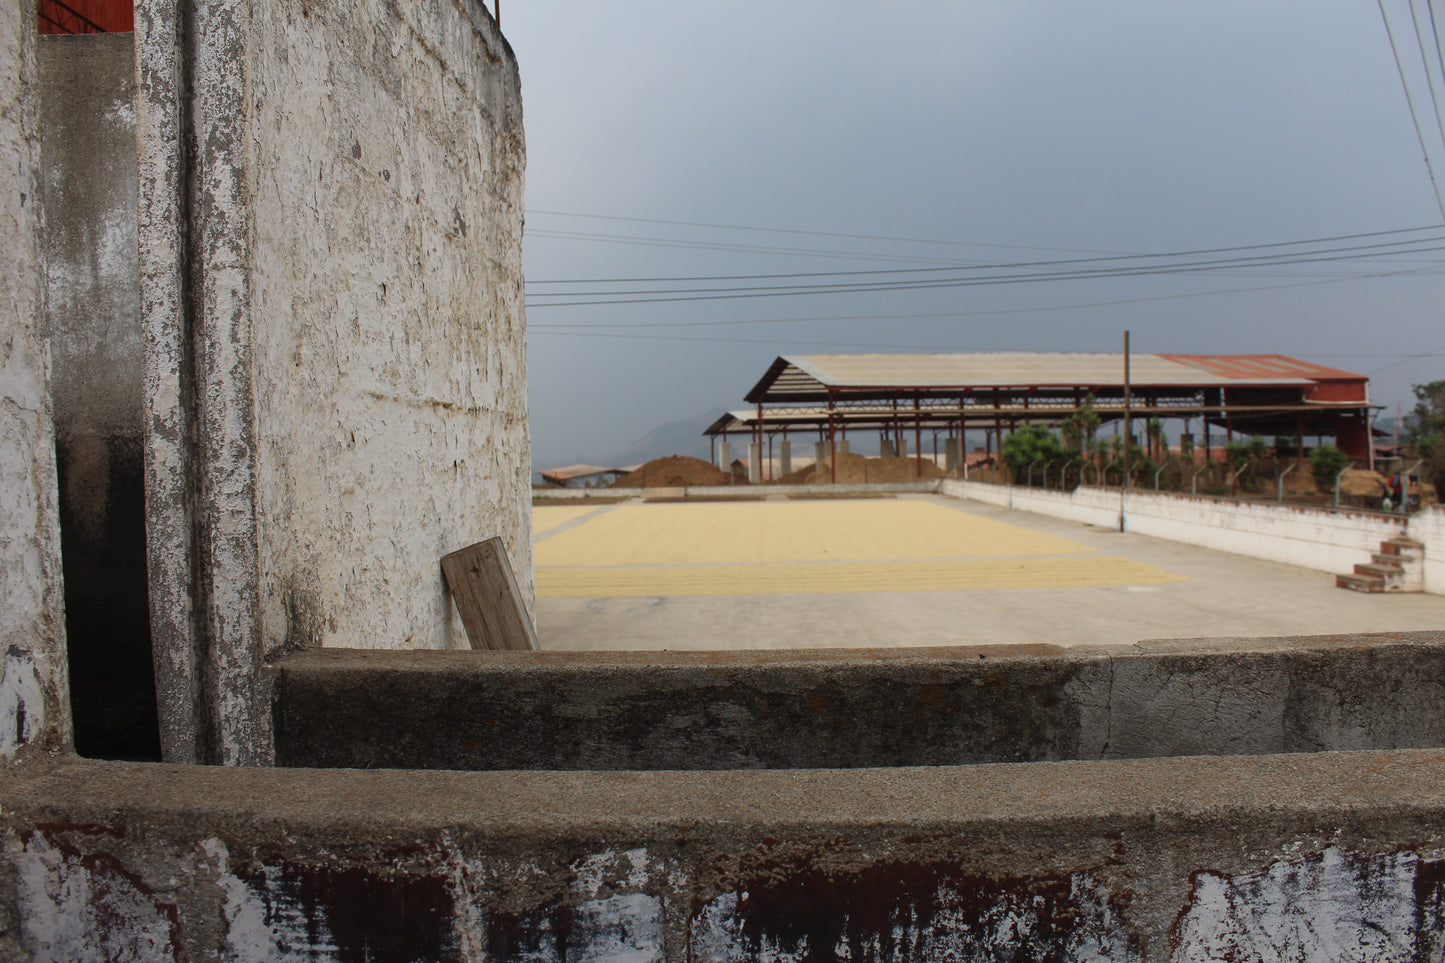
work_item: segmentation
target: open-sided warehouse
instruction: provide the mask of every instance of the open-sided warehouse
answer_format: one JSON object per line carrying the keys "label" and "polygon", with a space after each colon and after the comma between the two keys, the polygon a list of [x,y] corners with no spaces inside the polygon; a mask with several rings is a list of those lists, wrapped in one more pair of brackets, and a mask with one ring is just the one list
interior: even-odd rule
{"label": "open-sided warehouse", "polygon": [[923,432],[947,431],[951,442],[967,430],[983,430],[988,448],[993,451],[1004,433],[1026,423],[1056,424],[1088,403],[1104,425],[1128,416],[1181,421],[1187,434],[1197,421],[1206,458],[1220,430],[1228,441],[1236,432],[1287,439],[1327,438],[1353,458],[1371,459],[1368,377],[1280,355],[1221,355],[1001,352],[965,354],[790,355],[778,357],[746,397],[753,411],[728,413],[706,430],[714,439],[746,432],[754,443],[791,432],[832,442],[850,430],[878,430],[901,445],[910,431],[919,458]]}

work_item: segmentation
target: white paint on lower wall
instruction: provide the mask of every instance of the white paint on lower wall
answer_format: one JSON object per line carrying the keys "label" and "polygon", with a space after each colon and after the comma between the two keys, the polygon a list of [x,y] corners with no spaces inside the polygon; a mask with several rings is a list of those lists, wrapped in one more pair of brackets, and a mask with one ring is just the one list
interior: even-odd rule
{"label": "white paint on lower wall", "polygon": [[1425,546],[1423,569],[1423,587],[1426,592],[1445,595],[1445,506],[1437,505],[1411,518],[1407,533]]}
{"label": "white paint on lower wall", "polygon": [[30,652],[12,646],[0,658],[0,759],[12,755],[22,746],[33,742],[43,730],[45,719],[44,693],[34,657]]}
{"label": "white paint on lower wall", "polygon": [[1419,856],[1408,852],[1363,858],[1332,847],[1309,859],[1278,862],[1259,872],[1229,878],[1206,872],[1197,875],[1190,908],[1178,925],[1178,946],[1173,963],[1204,963],[1221,960],[1286,960],[1301,963],[1340,963],[1346,961],[1401,963],[1421,959],[1417,886]]}
{"label": "white paint on lower wall", "polygon": [[160,961],[176,959],[178,942],[178,907],[149,894],[117,860],[105,856],[84,858],[52,844],[36,833],[23,842],[11,839],[9,857],[16,868],[16,887],[22,937],[32,963],[64,963],[81,960],[135,960]]}

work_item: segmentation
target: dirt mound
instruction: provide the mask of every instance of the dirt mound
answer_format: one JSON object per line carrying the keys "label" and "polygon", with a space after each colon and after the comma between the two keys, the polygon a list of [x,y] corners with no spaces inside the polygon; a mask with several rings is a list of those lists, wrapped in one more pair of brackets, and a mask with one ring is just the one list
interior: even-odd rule
{"label": "dirt mound", "polygon": [[1387,480],[1384,476],[1377,472],[1365,470],[1347,470],[1343,475],[1340,481],[1340,490],[1342,494],[1354,496],[1369,496],[1380,497],[1386,494],[1387,488]]}
{"label": "dirt mound", "polygon": [[[849,484],[895,482],[919,480],[916,460],[912,457],[870,458],[851,452],[837,454],[836,482]],[[834,478],[829,462],[825,459],[820,465],[805,467],[778,480],[782,484],[825,484]],[[945,477],[946,473],[940,469],[930,459],[923,459],[921,478],[925,480]]]}
{"label": "dirt mound", "polygon": [[642,488],[728,485],[730,481],[728,474],[706,461],[694,457],[674,455],[652,460],[631,473],[618,479],[611,487],[622,488]]}

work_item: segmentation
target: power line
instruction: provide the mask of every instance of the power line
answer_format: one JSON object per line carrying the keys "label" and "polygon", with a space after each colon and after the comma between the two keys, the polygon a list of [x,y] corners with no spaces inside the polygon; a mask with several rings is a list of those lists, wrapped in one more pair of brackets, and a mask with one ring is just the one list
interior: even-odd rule
{"label": "power line", "polygon": [[[1445,84],[1445,53],[1442,53],[1440,35],[1433,6],[1433,0],[1426,0],[1426,7],[1429,14],[1431,29],[1436,55],[1436,63],[1439,68],[1439,75],[1443,84]],[[1445,137],[1445,132],[1442,132],[1442,137]]]}
{"label": "power line", "polygon": [[1407,103],[1412,122],[1422,151],[1422,156],[1442,220],[1445,221],[1445,200],[1442,200],[1416,111],[1408,86],[1400,57],[1384,6],[1383,0],[1376,0],[1380,11]]}
{"label": "power line", "polygon": [[[1441,146],[1445,148],[1445,121],[1442,120],[1439,102],[1436,92],[1431,63],[1426,51],[1420,26],[1416,0],[1409,0],[1409,7],[1411,15],[1412,25],[1417,41],[1417,45],[1425,75],[1427,89],[1429,93],[1436,125],[1436,130],[1440,137]],[[1445,82],[1445,75],[1442,75],[1442,82]]]}
{"label": "power line", "polygon": [[[1221,266],[1238,267],[1244,262],[1257,259],[1227,259],[1196,264],[1131,267],[1048,273],[997,275],[967,278],[950,278],[929,280],[801,286],[767,289],[758,288],[728,289],[712,292],[704,290],[687,293],[662,291],[642,292],[581,292],[574,296],[601,296],[607,299],[539,302],[528,302],[528,308],[566,307],[729,300],[826,294],[845,294],[962,288],[1051,281],[1091,280],[1105,278],[1170,275],[1219,271]],[[1401,252],[1380,251],[1319,256],[1299,256],[1284,260],[1274,259],[1262,262],[1267,266],[1357,260],[1405,253],[1416,254],[1445,250],[1445,246],[1432,246]],[[651,296],[639,297],[617,297],[613,295],[634,293]]]}
{"label": "power line", "polygon": [[[715,242],[640,237],[628,235],[614,235],[534,230],[529,232],[531,237],[594,241],[685,250],[716,251],[728,253],[759,254],[866,261],[891,261],[909,263],[929,262],[942,265],[954,265],[959,263],[954,259],[860,252],[831,251],[735,244]],[[571,283],[567,282],[528,282],[533,283]]]}
{"label": "power line", "polygon": [[868,348],[919,351],[934,351],[943,350],[964,351],[968,348],[941,348],[914,344],[843,342],[808,340],[782,340],[743,338],[693,337],[673,335],[621,334],[573,332],[545,331],[540,333],[546,335],[632,340],[648,340],[703,343],[756,344],[851,348]]}
{"label": "power line", "polygon": [[1280,290],[1417,274],[1426,269],[1355,274],[1323,280],[1227,289],[1063,305],[962,312],[940,312],[876,315],[831,316],[803,318],[733,319],[674,322],[625,322],[553,323],[528,324],[529,330],[589,329],[708,327],[768,324],[835,322],[843,321],[906,320],[1003,316],[1105,307],[1241,293]]}
{"label": "power line", "polygon": [[1115,251],[1105,252],[1087,249],[1031,246],[949,240],[909,238],[881,235],[873,235],[793,229],[754,227],[674,220],[529,209],[526,213],[579,218],[692,227],[765,233],[773,233],[862,240],[878,240],[903,243],[994,248],[1072,253],[1124,253]]}
{"label": "power line", "polygon": [[1423,358],[1438,356],[1439,352],[1445,351],[1445,345],[1441,345],[1424,352],[1405,356],[1402,360],[1369,373],[1370,378],[1378,374]]}
{"label": "power line", "polygon": [[[966,265],[952,264],[944,267],[900,268],[825,272],[800,272],[744,275],[680,276],[641,278],[605,278],[527,281],[528,284],[641,283],[697,282],[718,281],[911,275],[954,271],[1009,270],[1034,267],[1056,267],[1127,261],[1146,261],[1282,247],[1298,247],[1332,242],[1439,230],[1439,224],[1435,226],[1353,234],[1303,240],[1168,252],[1040,261],[1001,262]],[[1406,246],[1445,240],[1445,235],[1312,251],[1285,252],[1234,259],[1220,259],[1217,263],[1267,263],[1272,259],[1297,256]],[[546,292],[542,296],[578,296],[572,292]],[[664,290],[651,293],[677,293]]]}

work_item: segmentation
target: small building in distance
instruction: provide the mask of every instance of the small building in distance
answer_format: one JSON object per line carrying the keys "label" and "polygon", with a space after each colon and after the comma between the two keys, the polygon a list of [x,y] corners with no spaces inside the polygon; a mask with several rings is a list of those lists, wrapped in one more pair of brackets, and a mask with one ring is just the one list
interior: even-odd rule
{"label": "small building in distance", "polygon": [[538,474],[547,485],[558,487],[603,487],[636,470],[640,465],[611,468],[584,464],[575,464],[552,469],[538,470]]}

